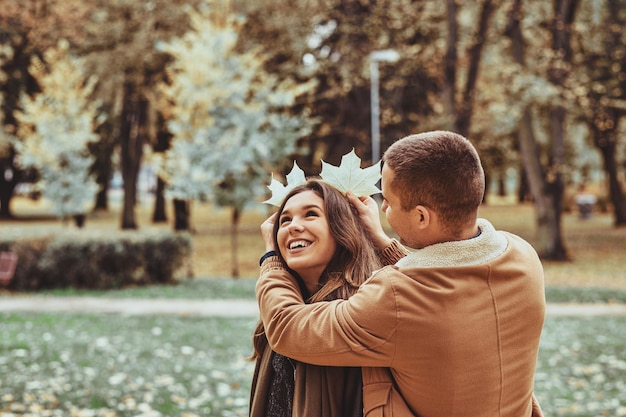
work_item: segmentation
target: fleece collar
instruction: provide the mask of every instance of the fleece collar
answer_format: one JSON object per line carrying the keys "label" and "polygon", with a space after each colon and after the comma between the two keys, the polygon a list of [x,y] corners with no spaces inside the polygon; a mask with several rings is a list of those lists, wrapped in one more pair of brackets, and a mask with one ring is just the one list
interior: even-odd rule
{"label": "fleece collar", "polygon": [[493,260],[500,255],[506,250],[508,242],[503,233],[496,231],[492,224],[484,219],[478,219],[478,226],[481,233],[477,236],[468,240],[445,242],[431,245],[413,252],[398,261],[395,265],[401,268],[466,266],[483,264]]}

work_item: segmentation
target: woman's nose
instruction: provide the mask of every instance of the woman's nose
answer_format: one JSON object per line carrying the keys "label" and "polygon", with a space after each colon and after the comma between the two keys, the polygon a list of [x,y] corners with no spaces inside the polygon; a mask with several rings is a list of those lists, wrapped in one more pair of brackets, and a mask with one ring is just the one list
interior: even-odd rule
{"label": "woman's nose", "polygon": [[381,210],[384,214],[385,213],[388,207],[387,201],[385,200],[384,199],[381,206]]}
{"label": "woman's nose", "polygon": [[289,226],[289,231],[292,232],[299,232],[303,230],[303,226],[300,220],[295,218],[293,218],[290,223]]}

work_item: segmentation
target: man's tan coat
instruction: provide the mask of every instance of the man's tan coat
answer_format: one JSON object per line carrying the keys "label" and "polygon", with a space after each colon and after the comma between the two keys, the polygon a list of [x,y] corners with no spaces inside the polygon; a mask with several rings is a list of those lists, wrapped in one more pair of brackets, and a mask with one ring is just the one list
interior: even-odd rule
{"label": "man's tan coat", "polygon": [[497,231],[486,220],[480,220],[480,237],[466,241],[442,243],[413,252],[393,266],[388,266],[378,271],[348,300],[304,304],[295,281],[274,256],[263,263],[257,287],[257,296],[270,347],[277,352],[300,361],[321,365],[363,366],[365,415],[392,415],[385,407],[390,405],[390,384],[369,387],[371,380],[379,380],[381,370],[367,367],[389,368],[398,392],[404,399],[414,415],[425,417],[505,417],[540,416],[541,412],[533,397],[533,380],[545,310],[543,270],[535,249],[516,235]]}

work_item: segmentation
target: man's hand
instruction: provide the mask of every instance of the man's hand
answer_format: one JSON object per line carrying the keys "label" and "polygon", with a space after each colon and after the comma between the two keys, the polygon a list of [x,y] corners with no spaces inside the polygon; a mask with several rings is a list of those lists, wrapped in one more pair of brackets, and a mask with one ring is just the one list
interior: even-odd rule
{"label": "man's hand", "polygon": [[360,197],[356,197],[352,192],[347,192],[346,196],[351,205],[357,210],[358,214],[375,246],[381,251],[391,243],[392,239],[387,236],[384,231],[380,219],[379,208],[377,202],[372,198],[368,196]]}
{"label": "man's hand", "polygon": [[274,213],[263,222],[261,226],[261,232],[263,239],[265,243],[266,251],[267,252],[275,250],[274,245],[273,233],[274,225],[276,221],[277,213]]}

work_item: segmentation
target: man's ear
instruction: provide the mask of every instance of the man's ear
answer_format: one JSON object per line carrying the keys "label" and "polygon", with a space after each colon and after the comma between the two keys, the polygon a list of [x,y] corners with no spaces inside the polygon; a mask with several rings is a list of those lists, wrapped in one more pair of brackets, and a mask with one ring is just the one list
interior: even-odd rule
{"label": "man's ear", "polygon": [[418,220],[419,227],[423,229],[424,228],[428,227],[431,221],[431,214],[427,207],[426,207],[422,205],[419,205],[414,208],[415,212],[415,215]]}

